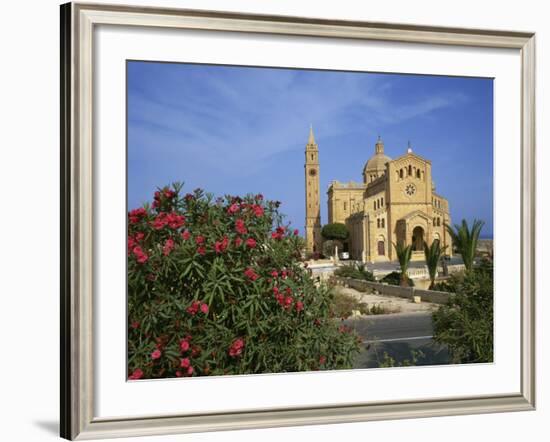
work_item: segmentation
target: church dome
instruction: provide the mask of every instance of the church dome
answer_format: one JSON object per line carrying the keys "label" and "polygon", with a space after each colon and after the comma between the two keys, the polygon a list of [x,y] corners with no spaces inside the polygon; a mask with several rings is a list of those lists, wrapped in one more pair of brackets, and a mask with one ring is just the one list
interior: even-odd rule
{"label": "church dome", "polygon": [[385,164],[392,160],[391,159],[391,158],[386,155],[382,153],[383,154],[376,154],[371,157],[367,162],[365,165],[364,169],[365,171],[378,170],[385,170]]}
{"label": "church dome", "polygon": [[379,138],[375,146],[375,153],[367,162],[364,167],[364,172],[369,171],[378,171],[385,170],[385,165],[392,159],[384,154],[384,145],[382,141],[379,136]]}

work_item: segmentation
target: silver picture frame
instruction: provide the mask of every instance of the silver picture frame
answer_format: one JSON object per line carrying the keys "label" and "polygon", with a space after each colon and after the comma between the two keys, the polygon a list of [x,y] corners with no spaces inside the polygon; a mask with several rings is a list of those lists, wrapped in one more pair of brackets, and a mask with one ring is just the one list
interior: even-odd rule
{"label": "silver picture frame", "polygon": [[[70,440],[271,427],[353,422],[361,421],[530,410],[535,408],[535,56],[535,33],[513,32],[320,19],[298,17],[259,15],[209,11],[78,3],[69,3],[61,6],[61,313],[61,436]],[[417,43],[473,47],[506,48],[517,50],[521,57],[521,144],[518,154],[521,161],[521,391],[508,394],[485,396],[450,397],[445,399],[381,402],[301,408],[245,410],[247,411],[185,415],[152,415],[148,417],[98,418],[94,416],[93,329],[93,249],[94,185],[92,125],[93,121],[93,74],[94,28],[98,25],[130,26],[239,32]]]}

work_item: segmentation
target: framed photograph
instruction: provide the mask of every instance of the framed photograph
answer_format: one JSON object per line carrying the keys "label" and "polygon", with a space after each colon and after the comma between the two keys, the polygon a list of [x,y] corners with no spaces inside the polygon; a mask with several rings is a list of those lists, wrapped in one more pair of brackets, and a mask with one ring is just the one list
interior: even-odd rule
{"label": "framed photograph", "polygon": [[69,440],[527,410],[535,408],[534,301],[535,121],[534,34],[205,11],[71,3],[61,6],[61,252],[61,436]]}

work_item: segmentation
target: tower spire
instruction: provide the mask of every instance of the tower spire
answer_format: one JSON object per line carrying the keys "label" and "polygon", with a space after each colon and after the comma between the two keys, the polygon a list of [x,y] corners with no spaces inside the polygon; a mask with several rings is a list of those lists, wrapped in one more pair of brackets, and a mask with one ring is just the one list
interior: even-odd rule
{"label": "tower spire", "polygon": [[381,135],[378,135],[378,139],[375,145],[375,153],[378,154],[383,154],[384,152],[384,144],[380,136]]}
{"label": "tower spire", "polygon": [[316,144],[314,136],[312,124],[310,124],[310,129],[309,133],[308,144],[311,145]]}

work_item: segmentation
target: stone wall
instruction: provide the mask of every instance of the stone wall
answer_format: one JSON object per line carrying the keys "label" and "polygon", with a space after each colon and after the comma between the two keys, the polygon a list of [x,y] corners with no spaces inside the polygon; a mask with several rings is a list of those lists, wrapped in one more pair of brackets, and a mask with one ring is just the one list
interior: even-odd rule
{"label": "stone wall", "polygon": [[335,277],[336,282],[341,285],[352,288],[359,291],[365,292],[374,290],[383,295],[392,296],[410,299],[412,300],[414,296],[420,296],[422,301],[440,304],[444,304],[448,303],[449,299],[453,294],[447,292],[428,290],[419,289],[412,287],[403,287],[375,282],[354,279],[341,277]]}

